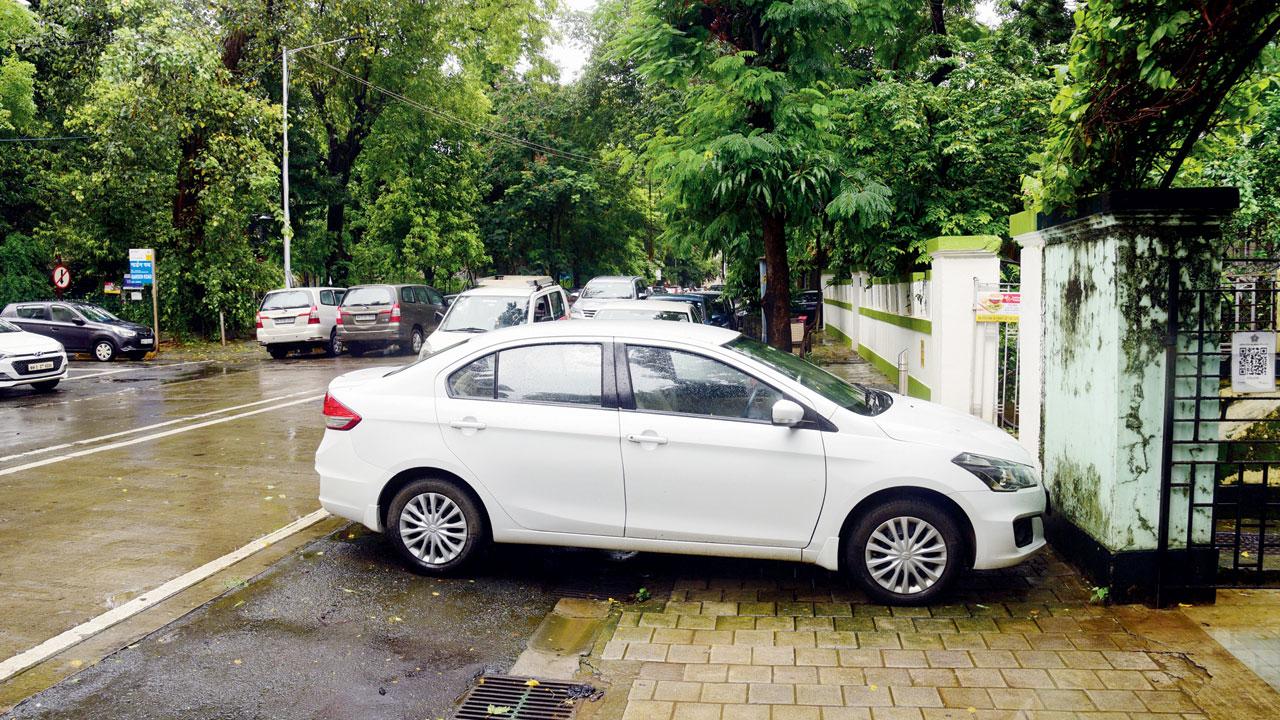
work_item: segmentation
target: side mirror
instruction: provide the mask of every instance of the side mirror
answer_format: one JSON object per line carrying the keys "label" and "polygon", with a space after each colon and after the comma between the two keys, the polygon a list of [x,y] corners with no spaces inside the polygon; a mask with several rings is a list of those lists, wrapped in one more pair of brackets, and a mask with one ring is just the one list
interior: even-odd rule
{"label": "side mirror", "polygon": [[803,408],[798,404],[790,400],[782,399],[776,402],[772,408],[772,423],[779,426],[794,427],[803,421],[805,412]]}
{"label": "side mirror", "polygon": [[650,295],[650,293],[646,291],[643,291],[638,294],[638,299],[642,299],[640,300],[647,299]]}
{"label": "side mirror", "polygon": [[74,318],[72,321],[74,325],[80,326],[84,326],[87,322],[81,318]]}

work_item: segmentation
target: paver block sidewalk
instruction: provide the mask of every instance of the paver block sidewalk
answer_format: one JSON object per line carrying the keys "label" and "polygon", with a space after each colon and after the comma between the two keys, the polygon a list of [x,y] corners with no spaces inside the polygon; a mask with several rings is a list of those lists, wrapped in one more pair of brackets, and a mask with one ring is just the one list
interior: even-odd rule
{"label": "paver block sidewalk", "polygon": [[[1243,694],[1235,696],[1175,645],[1183,637],[1192,645],[1208,638],[1177,612],[1089,605],[1089,591],[1071,569],[1048,553],[1016,569],[970,575],[947,604],[921,608],[890,608],[873,604],[835,575],[812,567],[777,563],[721,562],[730,572],[712,578],[679,580],[665,605],[647,612],[623,611],[615,631],[591,661],[618,687],[628,688],[621,720],[673,720],[700,719],[925,720],[987,718],[1146,720],[1280,718],[1280,696],[1236,662]],[[1220,708],[1238,698],[1241,712],[1226,718]],[[1140,618],[1150,632],[1133,632]]]}

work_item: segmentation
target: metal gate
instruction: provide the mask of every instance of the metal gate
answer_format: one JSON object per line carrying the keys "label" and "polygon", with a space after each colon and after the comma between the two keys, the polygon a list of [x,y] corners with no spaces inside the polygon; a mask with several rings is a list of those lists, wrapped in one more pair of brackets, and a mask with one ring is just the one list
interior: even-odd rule
{"label": "metal gate", "polygon": [[1277,331],[1278,258],[1234,257],[1225,259],[1217,278],[1198,287],[1182,287],[1182,271],[1175,261],[1168,280],[1169,316],[1166,344],[1166,378],[1160,525],[1158,529],[1160,592],[1168,597],[1180,590],[1225,587],[1280,587],[1280,392],[1240,393],[1232,390],[1232,340],[1272,343],[1265,359],[1274,371],[1274,343],[1268,334]]}

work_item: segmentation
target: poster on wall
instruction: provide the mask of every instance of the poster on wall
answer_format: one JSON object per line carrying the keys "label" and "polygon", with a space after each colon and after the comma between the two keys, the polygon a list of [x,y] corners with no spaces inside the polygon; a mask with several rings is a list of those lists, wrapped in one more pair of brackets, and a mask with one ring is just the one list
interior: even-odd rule
{"label": "poster on wall", "polygon": [[997,284],[988,283],[984,284],[979,283],[975,289],[975,321],[982,323],[1018,323],[1020,314],[1021,293],[1001,290]]}
{"label": "poster on wall", "polygon": [[1242,393],[1274,392],[1276,387],[1274,350],[1276,346],[1276,332],[1253,331],[1232,333],[1231,361],[1232,391]]}

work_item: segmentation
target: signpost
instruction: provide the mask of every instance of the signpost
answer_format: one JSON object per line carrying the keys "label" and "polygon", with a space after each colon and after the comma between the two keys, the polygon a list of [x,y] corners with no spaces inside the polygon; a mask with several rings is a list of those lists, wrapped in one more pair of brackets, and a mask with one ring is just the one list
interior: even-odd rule
{"label": "signpost", "polygon": [[155,338],[155,349],[158,354],[160,343],[160,336],[158,324],[158,297],[155,266],[155,254],[153,249],[147,248],[129,249],[129,272],[125,277],[125,283],[126,287],[150,285],[153,305],[153,330]]}
{"label": "signpost", "polygon": [[59,260],[52,272],[51,279],[54,286],[56,295],[60,298],[63,291],[69,287],[71,280],[71,275],[69,270]]}

